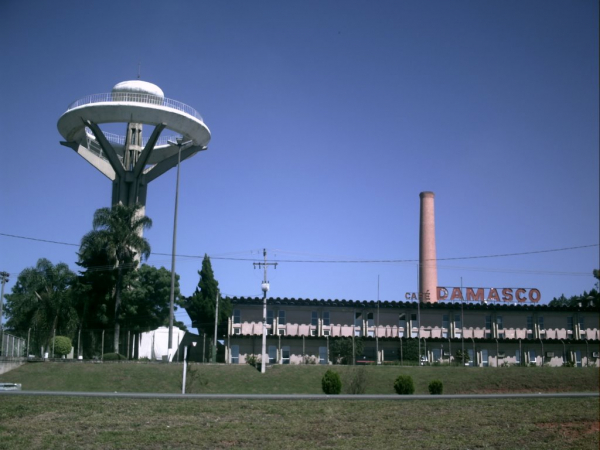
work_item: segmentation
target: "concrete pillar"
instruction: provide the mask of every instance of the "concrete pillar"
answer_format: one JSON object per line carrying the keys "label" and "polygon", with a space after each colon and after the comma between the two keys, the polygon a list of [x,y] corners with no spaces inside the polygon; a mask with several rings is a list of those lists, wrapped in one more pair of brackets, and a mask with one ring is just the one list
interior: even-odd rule
{"label": "concrete pillar", "polygon": [[420,192],[420,224],[419,257],[419,296],[423,302],[437,302],[437,264],[436,255],[435,232],[434,192]]}

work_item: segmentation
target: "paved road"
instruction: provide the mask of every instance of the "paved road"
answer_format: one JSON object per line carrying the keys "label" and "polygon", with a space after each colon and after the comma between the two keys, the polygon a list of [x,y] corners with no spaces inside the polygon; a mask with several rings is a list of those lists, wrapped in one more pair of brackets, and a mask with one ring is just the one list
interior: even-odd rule
{"label": "paved road", "polygon": [[81,397],[126,398],[149,399],[192,399],[215,400],[334,400],[382,400],[393,401],[426,400],[473,399],[509,399],[554,398],[569,398],[600,397],[600,393],[568,393],[498,394],[431,395],[308,395],[250,394],[191,394],[143,393],[99,392],[40,391],[20,391],[0,391],[0,396],[58,396]]}

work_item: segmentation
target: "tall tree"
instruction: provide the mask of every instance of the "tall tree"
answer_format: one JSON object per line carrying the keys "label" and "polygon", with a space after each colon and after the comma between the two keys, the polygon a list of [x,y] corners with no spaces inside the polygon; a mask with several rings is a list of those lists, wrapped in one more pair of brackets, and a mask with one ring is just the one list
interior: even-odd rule
{"label": "tall tree", "polygon": [[[159,268],[143,264],[138,270],[123,294],[122,323],[130,330],[137,332],[152,330],[168,324],[170,308],[170,298],[171,272],[163,267]],[[174,298],[176,305],[181,306],[182,301],[179,288],[179,277],[176,273]],[[175,325],[186,331],[185,324],[176,321]]]}
{"label": "tall tree", "polygon": [[[151,228],[152,222],[150,218],[141,214],[142,205],[126,206],[119,204],[109,208],[101,208],[95,212],[93,220],[93,230],[85,235],[82,239],[79,255],[81,265],[88,270],[111,270],[114,275],[114,309],[113,313],[114,335],[114,352],[119,353],[119,342],[122,296],[124,278],[136,268],[138,263],[138,258],[148,258],[150,254],[150,243],[142,236],[143,230]],[[88,265],[90,261],[99,260],[106,261],[105,267],[93,267]]]}
{"label": "tall tree", "polygon": [[[348,365],[351,364],[361,356],[363,352],[363,341],[359,338],[355,338],[353,343],[353,338],[339,338],[331,340],[329,352],[331,360],[336,364],[344,364]],[[353,346],[354,348],[354,359],[353,356]]]}
{"label": "tall tree", "polygon": [[36,266],[24,269],[19,275],[11,293],[6,295],[6,302],[7,328],[26,335],[29,328],[33,328],[34,338],[38,344],[47,347],[54,333],[60,334],[72,337],[77,326],[78,318],[71,289],[76,282],[76,274],[64,263],[52,264],[48,259],[42,258],[37,261]]}
{"label": "tall tree", "polygon": [[600,310],[600,270],[594,268],[593,275],[596,280],[595,287],[590,290],[590,292],[585,291],[580,295],[575,295],[568,298],[562,294],[559,298],[554,298],[549,302],[549,306],[559,307],[564,306],[572,307],[583,306],[593,306]]}
{"label": "tall tree", "polygon": [[[202,263],[202,267],[199,273],[200,279],[197,287],[193,295],[187,299],[186,308],[194,326],[202,333],[206,333],[209,337],[213,337],[214,333],[215,312],[217,294],[219,293],[218,282],[215,278],[209,257],[205,254]],[[218,337],[226,331],[228,317],[231,315],[231,304],[228,298],[224,298],[219,295]]]}

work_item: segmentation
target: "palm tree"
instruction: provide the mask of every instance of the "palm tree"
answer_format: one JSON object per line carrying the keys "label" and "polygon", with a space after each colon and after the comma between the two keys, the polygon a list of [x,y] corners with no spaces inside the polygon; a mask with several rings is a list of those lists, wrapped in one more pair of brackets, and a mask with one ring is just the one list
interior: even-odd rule
{"label": "palm tree", "polygon": [[76,276],[65,263],[52,264],[48,259],[42,258],[37,261],[36,266],[24,269],[19,275],[11,294],[6,295],[7,303],[7,326],[17,331],[23,332],[29,328],[33,329],[39,344],[47,348],[54,333],[58,332],[71,337],[77,325],[77,313],[74,307],[74,300],[71,290],[76,281]]}
{"label": "palm tree", "polygon": [[[150,254],[150,243],[142,236],[143,230],[151,228],[152,223],[151,219],[142,214],[142,205],[125,206],[120,203],[110,208],[100,208],[94,214],[92,231],[88,233],[82,238],[79,256],[81,265],[90,270],[112,270],[117,273],[114,289],[114,352],[119,353],[120,314],[123,279],[126,273],[130,272],[136,268],[140,257],[147,259]],[[90,267],[85,262],[94,259],[99,253],[103,254],[109,266],[104,268]]]}

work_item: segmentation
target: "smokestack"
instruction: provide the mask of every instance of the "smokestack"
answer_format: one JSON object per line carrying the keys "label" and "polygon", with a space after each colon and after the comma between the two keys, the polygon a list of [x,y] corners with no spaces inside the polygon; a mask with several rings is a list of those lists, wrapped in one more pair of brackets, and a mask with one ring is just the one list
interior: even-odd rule
{"label": "smokestack", "polygon": [[423,302],[437,302],[437,266],[436,255],[435,232],[434,192],[420,192],[420,239],[419,243],[420,247],[419,252],[419,296]]}

